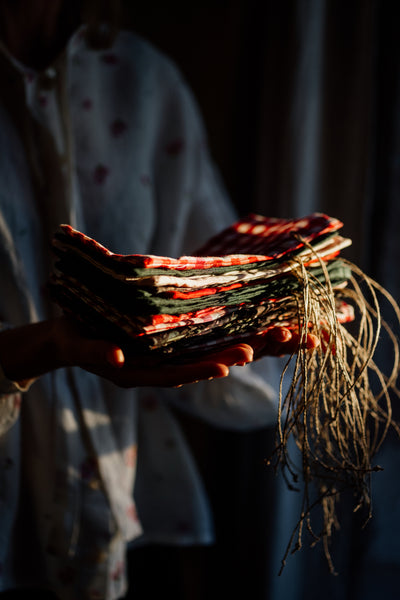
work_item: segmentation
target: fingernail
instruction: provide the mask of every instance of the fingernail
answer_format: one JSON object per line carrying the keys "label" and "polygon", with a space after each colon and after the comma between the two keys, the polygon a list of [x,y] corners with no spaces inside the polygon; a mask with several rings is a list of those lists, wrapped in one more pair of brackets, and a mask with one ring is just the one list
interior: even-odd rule
{"label": "fingernail", "polygon": [[228,371],[220,373],[214,376],[214,378],[223,378],[228,376],[229,374],[229,369],[226,370]]}
{"label": "fingernail", "polygon": [[124,364],[125,360],[125,357],[121,348],[116,347],[109,349],[107,352],[107,360],[112,366],[116,367],[120,367]]}
{"label": "fingernail", "polygon": [[281,341],[284,342],[290,340],[292,337],[292,335],[290,331],[286,329],[278,329],[275,337],[277,341]]}

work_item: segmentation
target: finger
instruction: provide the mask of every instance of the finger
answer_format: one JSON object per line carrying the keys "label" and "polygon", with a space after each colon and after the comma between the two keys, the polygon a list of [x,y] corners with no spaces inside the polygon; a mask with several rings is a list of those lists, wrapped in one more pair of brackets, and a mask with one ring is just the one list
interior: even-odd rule
{"label": "finger", "polygon": [[[194,383],[204,380],[211,380],[217,378],[222,378],[229,375],[229,366],[223,363],[209,362],[205,362],[192,365],[187,365],[181,371],[181,368],[177,369],[172,377],[173,379],[169,384],[173,386],[180,386],[185,384]],[[169,369],[169,373],[171,374],[171,369]]]}
{"label": "finger", "polygon": [[277,343],[285,343],[291,340],[293,336],[291,330],[285,327],[274,327],[265,333],[265,337],[272,341],[274,341]]}
{"label": "finger", "polygon": [[320,341],[319,337],[314,334],[306,332],[302,337],[298,331],[294,331],[292,337],[292,341],[295,345],[300,346],[304,349],[308,350],[312,350],[320,345]]}
{"label": "finger", "polygon": [[308,333],[306,337],[306,342],[305,340],[306,348],[306,349],[310,350],[314,350],[315,349],[320,345],[320,338],[314,334]]}
{"label": "finger", "polygon": [[123,352],[121,348],[113,345],[106,352],[106,359],[109,364],[114,367],[120,368],[124,365],[125,361],[125,357]]}
{"label": "finger", "polygon": [[226,364],[211,362],[204,362],[202,363],[179,365],[161,365],[156,368],[151,368],[147,366],[134,366],[126,365],[121,368],[116,368],[108,367],[101,369],[88,369],[108,379],[122,387],[140,387],[144,386],[161,387],[175,387],[194,382],[216,378],[224,377],[229,374],[229,368]]}
{"label": "finger", "polygon": [[263,334],[253,337],[250,344],[253,346],[256,359],[262,356],[279,356],[290,355],[298,352],[300,348],[312,351],[319,346],[320,340],[316,335],[308,333],[302,338],[298,331],[282,327],[274,327]]}
{"label": "finger", "polygon": [[252,361],[254,356],[254,350],[252,346],[248,344],[239,344],[230,347],[215,353],[210,354],[201,362],[216,362],[224,364],[228,366],[238,365],[241,364],[245,364]]}
{"label": "finger", "polygon": [[319,337],[314,334],[308,333],[307,332],[302,336],[298,331],[294,330],[288,342],[280,344],[280,349],[282,352],[282,354],[289,354],[298,352],[301,349],[311,351],[318,347],[320,343]]}
{"label": "finger", "polygon": [[115,344],[102,340],[94,340],[86,338],[81,338],[76,342],[75,342],[71,353],[72,355],[73,364],[75,364],[86,368],[90,365],[95,368],[107,367],[120,368],[125,364],[125,356],[123,350]]}
{"label": "finger", "polygon": [[274,327],[259,334],[254,335],[249,341],[254,350],[255,355],[257,356],[261,353],[275,355],[278,353],[283,345],[287,345],[294,340],[292,331],[284,327]]}

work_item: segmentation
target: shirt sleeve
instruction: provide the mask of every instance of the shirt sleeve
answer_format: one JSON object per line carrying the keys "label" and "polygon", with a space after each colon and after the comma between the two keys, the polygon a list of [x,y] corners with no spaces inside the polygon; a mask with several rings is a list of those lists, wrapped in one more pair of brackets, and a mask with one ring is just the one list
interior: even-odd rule
{"label": "shirt sleeve", "polygon": [[[22,399],[22,394],[29,389],[30,385],[23,386],[18,383],[11,380],[6,376],[0,363],[0,436],[5,434],[9,430],[19,417],[20,407]],[[0,328],[1,329],[7,326],[1,323]]]}
{"label": "shirt sleeve", "polygon": [[18,383],[10,381],[5,375],[0,365],[0,436],[5,434],[12,426],[18,418],[19,414],[22,397],[22,392],[26,391],[27,388],[21,387]]}

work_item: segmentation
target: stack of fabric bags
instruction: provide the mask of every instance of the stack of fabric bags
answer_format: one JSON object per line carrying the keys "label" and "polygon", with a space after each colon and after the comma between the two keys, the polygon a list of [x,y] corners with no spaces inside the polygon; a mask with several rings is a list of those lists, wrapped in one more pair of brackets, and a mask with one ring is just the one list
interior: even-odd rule
{"label": "stack of fabric bags", "polygon": [[[133,353],[151,353],[170,360],[182,360],[220,349],[228,344],[243,342],[276,326],[298,327],[298,295],[303,286],[301,273],[306,269],[309,277],[315,282],[328,283],[331,289],[340,291],[350,276],[349,267],[339,259],[340,250],[351,244],[350,240],[339,235],[338,231],[343,225],[339,220],[317,212],[305,218],[287,220],[251,215],[240,220],[214,237],[194,255],[175,258],[139,254],[118,255],[68,225],[61,225],[54,235],[53,250],[57,257],[49,286],[53,299],[68,313],[80,319],[95,335],[114,340]],[[336,305],[337,321],[344,322],[353,319],[352,308],[338,298]]]}

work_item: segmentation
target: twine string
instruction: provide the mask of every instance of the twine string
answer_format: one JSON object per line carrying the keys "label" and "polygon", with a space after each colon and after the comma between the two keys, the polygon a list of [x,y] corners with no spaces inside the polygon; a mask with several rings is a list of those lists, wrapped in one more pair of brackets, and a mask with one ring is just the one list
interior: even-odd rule
{"label": "twine string", "polygon": [[[301,284],[301,289],[295,295],[298,313],[299,351],[290,356],[282,372],[279,390],[279,417],[276,446],[273,454],[267,462],[282,473],[289,488],[302,493],[299,517],[290,537],[282,561],[281,574],[289,554],[298,551],[302,546],[306,530],[309,534],[312,546],[321,541],[330,570],[335,572],[330,549],[331,536],[338,527],[337,505],[342,493],[350,489],[354,494],[355,502],[354,511],[364,509],[366,513],[365,523],[371,518],[371,474],[381,468],[372,462],[391,426],[400,437],[400,427],[393,419],[391,401],[400,394],[396,384],[399,371],[399,344],[393,329],[381,316],[380,299],[384,298],[393,310],[396,321],[400,325],[400,309],[391,295],[350,261],[343,261],[352,274],[345,287],[333,288],[325,262],[315,255],[323,272],[323,281],[318,280],[300,260],[293,267],[293,274]],[[389,374],[384,373],[373,359],[382,332],[389,341],[393,351]],[[351,329],[339,322],[336,311],[338,301],[343,301],[353,306],[356,316]],[[306,349],[307,334],[312,332],[320,338],[322,344],[311,352]],[[293,375],[287,391],[284,395],[284,383],[290,371]],[[313,518],[316,507],[321,509],[322,517]],[[293,453],[291,440],[297,450]]]}

